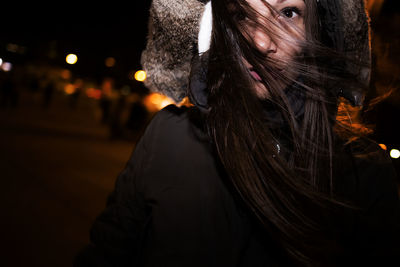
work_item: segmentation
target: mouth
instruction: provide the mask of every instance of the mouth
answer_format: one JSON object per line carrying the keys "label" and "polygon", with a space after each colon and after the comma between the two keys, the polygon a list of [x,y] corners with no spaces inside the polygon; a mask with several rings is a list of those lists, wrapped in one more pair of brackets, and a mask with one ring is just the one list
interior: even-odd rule
{"label": "mouth", "polygon": [[250,68],[249,71],[254,80],[258,81],[258,82],[262,81],[262,80],[259,74],[252,68]]}
{"label": "mouth", "polygon": [[[255,71],[253,67],[252,67],[248,68],[248,69],[252,77],[255,81],[261,82],[262,80],[262,79],[259,74]],[[285,70],[282,68],[276,68],[276,75],[283,75],[284,72],[285,74]]]}

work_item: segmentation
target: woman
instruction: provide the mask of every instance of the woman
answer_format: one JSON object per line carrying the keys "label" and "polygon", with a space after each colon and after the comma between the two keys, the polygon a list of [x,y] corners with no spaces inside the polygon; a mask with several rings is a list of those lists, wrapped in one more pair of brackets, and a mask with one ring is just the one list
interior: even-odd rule
{"label": "woman", "polygon": [[362,0],[244,0],[182,1],[152,0],[148,42],[141,61],[149,76],[146,86],[170,96],[178,102],[187,94],[194,106],[181,108],[171,105],[157,113],[145,131],[126,167],[119,176],[105,210],[97,219],[91,231],[91,244],[77,257],[76,266],[353,266],[369,265],[388,266],[399,254],[400,210],[393,167],[384,152],[374,143],[353,130],[351,125],[339,121],[338,107],[345,102],[361,106],[363,91],[368,87],[370,57],[367,18]]}

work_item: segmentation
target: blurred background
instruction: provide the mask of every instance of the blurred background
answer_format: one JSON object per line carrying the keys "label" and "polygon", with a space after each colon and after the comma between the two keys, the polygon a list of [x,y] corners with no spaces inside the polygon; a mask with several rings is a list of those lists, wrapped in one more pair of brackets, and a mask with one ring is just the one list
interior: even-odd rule
{"label": "blurred background", "polygon": [[[145,45],[149,1],[114,3],[87,2],[83,3],[68,1],[39,3],[4,4],[0,18],[0,205],[2,214],[0,224],[2,266],[71,266],[74,255],[89,241],[89,229],[95,218],[104,207],[107,196],[113,188],[116,177],[123,168],[144,128],[155,112],[173,102],[164,96],[148,92],[142,83],[146,75],[141,70],[140,55]],[[374,73],[368,99],[381,98],[380,102],[374,102],[366,108],[365,119],[368,124],[375,125],[373,137],[391,157],[396,168],[399,172],[400,147],[398,123],[400,114],[399,74],[400,23],[399,0],[370,0],[366,2],[371,16]]]}

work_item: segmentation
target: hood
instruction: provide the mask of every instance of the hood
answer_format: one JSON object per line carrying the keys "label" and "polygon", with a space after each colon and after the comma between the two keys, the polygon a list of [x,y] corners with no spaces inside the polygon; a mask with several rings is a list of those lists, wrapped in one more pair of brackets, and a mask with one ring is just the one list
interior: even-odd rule
{"label": "hood", "polygon": [[[316,0],[318,5],[318,12],[320,20],[320,27],[322,30],[322,40],[324,44],[347,56],[350,60],[343,62],[345,70],[359,81],[366,88],[368,88],[371,74],[371,50],[370,35],[369,18],[364,4],[364,0]],[[341,88],[340,85],[336,90],[336,95],[345,97],[354,106],[361,106],[363,103],[365,92],[358,88]]]}
{"label": "hood", "polygon": [[[204,0],[153,0],[150,9],[150,14],[148,28],[147,45],[141,56],[141,63],[143,68],[147,73],[145,84],[151,91],[163,94],[171,98],[177,103],[187,96],[190,77],[191,63],[194,56],[200,52],[205,52],[209,46],[212,22],[210,1]],[[346,69],[367,87],[370,80],[370,73],[371,53],[369,31],[369,21],[364,4],[364,0],[317,0],[320,22],[323,30],[324,42],[329,46],[349,56],[354,63],[346,62]],[[337,88],[337,95],[345,97],[354,105],[362,105],[364,92],[357,89]],[[358,67],[360,62],[364,62],[363,67]]]}

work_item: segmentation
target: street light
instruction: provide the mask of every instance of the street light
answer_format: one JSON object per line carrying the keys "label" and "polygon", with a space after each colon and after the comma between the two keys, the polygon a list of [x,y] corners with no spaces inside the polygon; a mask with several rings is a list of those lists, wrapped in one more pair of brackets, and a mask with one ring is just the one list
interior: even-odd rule
{"label": "street light", "polygon": [[68,54],[66,57],[66,61],[67,63],[73,65],[71,64],[76,64],[76,63],[78,59],[77,55],[73,54]]}
{"label": "street light", "polygon": [[390,152],[390,156],[394,159],[399,159],[400,157],[400,151],[397,149],[392,149]]}
{"label": "street light", "polygon": [[136,72],[134,76],[137,81],[142,82],[146,80],[147,76],[146,72],[142,70],[140,70]]}

